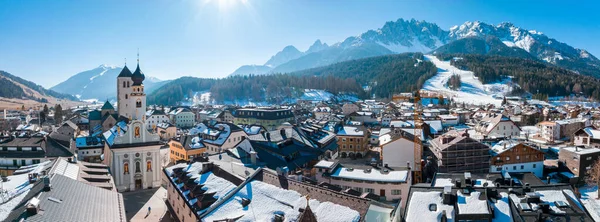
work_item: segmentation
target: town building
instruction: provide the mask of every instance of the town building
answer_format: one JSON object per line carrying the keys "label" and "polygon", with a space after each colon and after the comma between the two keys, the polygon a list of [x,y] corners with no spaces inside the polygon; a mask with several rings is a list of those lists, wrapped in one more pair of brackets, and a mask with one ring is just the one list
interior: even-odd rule
{"label": "town building", "polygon": [[100,163],[105,144],[104,140],[100,137],[92,136],[86,137],[79,137],[75,139],[74,143],[71,147],[75,146],[75,151],[77,154],[77,159],[83,161],[95,163]]}
{"label": "town building", "polygon": [[339,152],[340,152],[340,157],[344,158],[348,157],[353,158],[361,158],[365,156],[369,149],[369,132],[366,127],[360,124],[356,124],[350,121],[349,124],[337,124],[334,129],[336,134]]}
{"label": "town building", "polygon": [[293,112],[289,109],[272,109],[250,108],[246,108],[242,109],[239,109],[232,112],[234,119],[234,125],[260,125],[264,127],[268,130],[273,130],[281,125],[286,122],[295,123],[295,118]]}
{"label": "town building", "polygon": [[311,184],[289,179],[286,171],[274,171],[269,169],[259,168],[255,170],[250,168],[246,170],[248,176],[244,177],[231,173],[220,166],[210,162],[195,162],[190,164],[184,163],[165,168],[164,173],[169,181],[167,188],[168,197],[167,202],[175,213],[175,217],[180,221],[226,221],[234,218],[239,221],[370,221],[377,218],[384,221],[391,221],[398,218],[396,207]]}
{"label": "town building", "polygon": [[411,187],[402,216],[402,221],[520,221],[525,222],[532,221],[579,221],[590,222],[594,221],[587,212],[583,205],[571,187],[565,184],[553,185],[545,184],[535,176],[524,174],[488,174],[477,178],[467,171],[463,176],[456,174],[436,174],[438,179],[431,184],[418,184]]}
{"label": "town building", "polygon": [[559,161],[567,167],[573,175],[574,179],[578,181],[583,181],[586,175],[587,171],[591,168],[592,164],[600,158],[600,148],[586,148],[580,147],[574,146],[576,147],[567,147],[559,149]]}
{"label": "town building", "polygon": [[313,166],[313,173],[314,177],[318,183],[324,182],[333,185],[338,186],[344,190],[351,189],[360,192],[362,197],[371,194],[379,196],[379,199],[390,201],[398,201],[406,199],[411,183],[412,185],[411,174],[409,170],[392,170],[385,168],[375,169],[377,168],[366,167],[363,169],[348,167],[344,167],[336,161],[321,160]]}
{"label": "town building", "polygon": [[589,119],[579,118],[574,118],[570,119],[567,119],[554,121],[560,126],[560,138],[563,138],[568,141],[573,137],[574,133],[580,129],[591,126],[591,122]]}
{"label": "town building", "polygon": [[[420,155],[415,153],[415,146],[414,135],[411,134],[399,128],[393,127],[388,133],[380,136],[379,138],[381,150],[381,157],[383,165],[384,166],[396,168],[401,168],[405,169],[409,167],[414,170],[415,168],[420,169],[420,162],[421,157],[416,157],[419,161],[415,162],[415,155]],[[417,149],[422,149],[421,139],[418,139]]]}
{"label": "town building", "polygon": [[490,166],[490,148],[486,145],[470,137],[466,131],[449,131],[449,132],[430,141],[430,149],[436,157],[439,170],[438,172],[447,173],[464,172],[485,173],[489,172]]}
{"label": "town building", "polygon": [[342,107],[342,114],[344,115],[348,115],[352,113],[360,111],[360,107],[357,105],[353,103],[345,103]]}
{"label": "town building", "polygon": [[177,128],[189,128],[194,126],[195,124],[195,115],[189,108],[185,107],[179,107],[169,112],[169,116],[171,120],[172,124],[173,122]]}
{"label": "town building", "polygon": [[574,133],[573,141],[575,146],[583,146],[587,147],[600,148],[600,130],[595,129],[591,127],[588,127],[580,129]]}
{"label": "town building", "polygon": [[189,161],[195,158],[200,156],[207,151],[206,147],[201,141],[201,137],[197,135],[185,135],[185,134],[179,137],[171,139],[168,143],[170,151],[169,158],[170,158],[170,162],[174,163],[178,161]]}
{"label": "town building", "polygon": [[492,114],[489,116],[487,116],[477,123],[475,127],[475,131],[484,138],[491,138],[491,139],[515,137],[519,136],[521,131],[520,127],[515,124],[511,119],[503,115],[499,114]]}
{"label": "town building", "polygon": [[145,115],[146,115],[146,125],[148,130],[153,130],[157,129],[158,125],[165,123],[170,123],[170,119],[168,115],[167,116],[163,110],[156,109],[152,109],[152,110],[147,111]]}
{"label": "town building", "polygon": [[543,178],[544,158],[544,152],[529,145],[511,140],[504,140],[494,145],[491,149],[490,173],[499,173],[503,172],[518,173],[530,172],[534,174],[539,178]]}
{"label": "town building", "polygon": [[6,176],[11,175],[18,169],[24,166],[28,166],[55,159],[59,157],[72,157],[73,155],[68,146],[66,147],[57,141],[46,135],[26,133],[18,133],[14,132],[12,133],[4,134],[0,136],[0,175]]}
{"label": "town building", "polygon": [[560,130],[560,125],[555,122],[549,121],[542,121],[544,122],[537,123],[536,126],[539,130],[539,137],[543,140],[547,142],[552,143],[561,139]]}
{"label": "town building", "polygon": [[212,121],[214,122],[207,122],[201,123],[195,126],[189,130],[188,134],[197,137],[196,141],[197,145],[206,148],[206,152],[211,153],[209,154],[219,153],[229,149],[233,148],[243,140],[247,135],[244,130],[236,125],[229,123],[224,122],[220,123]]}
{"label": "town building", "polygon": [[159,135],[149,131],[145,121],[146,115],[146,96],[143,83],[145,77],[140,69],[138,60],[138,66],[132,75],[126,65],[123,69],[117,79],[119,115],[127,118],[129,121],[120,121],[108,130],[103,133],[105,144],[103,152],[103,163],[109,166],[114,178],[116,187],[119,192],[159,187],[161,185],[160,160],[160,147],[162,146]]}
{"label": "town building", "polygon": [[156,129],[155,129],[159,136],[162,141],[167,141],[172,138],[176,137],[177,133],[177,128],[172,124],[168,122],[164,123],[161,123],[157,125]]}

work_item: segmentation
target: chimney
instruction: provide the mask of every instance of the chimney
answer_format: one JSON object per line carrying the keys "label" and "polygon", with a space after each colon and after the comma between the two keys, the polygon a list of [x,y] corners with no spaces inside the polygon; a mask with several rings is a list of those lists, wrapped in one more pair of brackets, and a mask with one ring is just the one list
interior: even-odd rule
{"label": "chimney", "polygon": [[43,190],[46,192],[49,192],[51,189],[50,178],[47,176],[43,178],[44,188]]}
{"label": "chimney", "polygon": [[286,131],[283,127],[281,130],[280,128],[280,133],[282,138],[285,139],[286,139],[287,135],[286,136]]}
{"label": "chimney", "polygon": [[250,154],[251,159],[251,163],[254,165],[256,165],[256,161],[257,153],[255,151],[251,151]]}
{"label": "chimney", "polygon": [[457,188],[461,188],[461,179],[460,178],[456,178],[455,181],[455,185]]}
{"label": "chimney", "polygon": [[271,140],[270,133],[268,132],[266,132],[266,138],[269,143]]}
{"label": "chimney", "polygon": [[449,205],[453,205],[453,200],[452,187],[450,186],[445,186],[443,190],[442,198],[443,204]]}
{"label": "chimney", "polygon": [[38,213],[39,211],[39,206],[40,200],[36,197],[34,197],[27,203],[26,210],[29,214],[34,215]]}

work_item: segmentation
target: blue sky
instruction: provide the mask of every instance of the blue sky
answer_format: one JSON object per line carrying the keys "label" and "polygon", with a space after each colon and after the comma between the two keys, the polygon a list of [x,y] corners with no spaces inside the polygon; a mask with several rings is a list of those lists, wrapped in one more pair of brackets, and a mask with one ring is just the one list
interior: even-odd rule
{"label": "blue sky", "polygon": [[287,45],[293,45],[303,52],[318,38],[329,45],[370,29],[380,28],[386,21],[413,18],[435,23],[444,29],[470,21],[477,20],[494,24],[509,21],[522,28],[535,29],[578,48],[583,48],[600,57],[600,18],[597,11],[600,7],[599,1],[477,1],[388,1],[382,0],[372,1],[306,0],[302,1],[246,0],[197,0],[119,1],[115,0],[89,1],[41,0],[37,1],[21,0],[17,1],[0,1],[0,70],[4,70],[47,87],[53,86],[75,74],[105,64],[122,66],[126,57],[130,66],[135,66],[136,52],[139,47],[142,70],[148,75],[164,79],[173,79],[181,76],[212,77],[224,77],[243,64],[263,64],[274,54]]}

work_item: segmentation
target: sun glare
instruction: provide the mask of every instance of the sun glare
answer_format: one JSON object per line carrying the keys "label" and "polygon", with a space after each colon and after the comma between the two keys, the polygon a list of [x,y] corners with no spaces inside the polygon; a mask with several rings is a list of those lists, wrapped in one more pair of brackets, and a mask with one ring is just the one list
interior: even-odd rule
{"label": "sun glare", "polygon": [[228,11],[228,10],[236,7],[239,5],[246,5],[248,2],[248,0],[205,0],[204,3],[205,4],[216,3],[218,7],[220,12],[224,12]]}

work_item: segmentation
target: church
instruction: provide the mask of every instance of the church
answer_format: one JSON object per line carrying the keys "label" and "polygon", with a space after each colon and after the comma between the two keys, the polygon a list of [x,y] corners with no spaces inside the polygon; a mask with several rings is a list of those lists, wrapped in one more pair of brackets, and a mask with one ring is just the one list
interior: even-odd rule
{"label": "church", "polygon": [[103,135],[106,141],[103,154],[103,163],[109,166],[113,175],[116,187],[119,192],[159,187],[161,183],[160,154],[160,148],[162,145],[158,134],[148,131],[145,120],[146,106],[146,96],[143,83],[145,77],[139,66],[139,58],[136,70],[132,73],[126,65],[117,77],[117,114],[121,120],[104,132]]}

